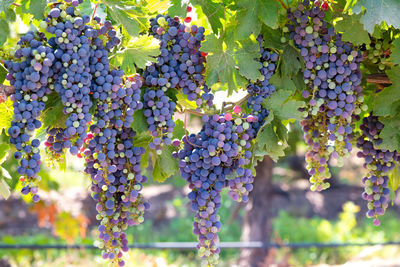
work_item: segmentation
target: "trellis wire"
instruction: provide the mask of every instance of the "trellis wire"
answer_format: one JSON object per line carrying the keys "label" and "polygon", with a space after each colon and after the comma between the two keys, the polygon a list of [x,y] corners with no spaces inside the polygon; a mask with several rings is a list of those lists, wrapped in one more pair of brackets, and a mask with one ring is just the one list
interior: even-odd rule
{"label": "trellis wire", "polygon": [[[371,242],[365,243],[290,243],[286,244],[272,243],[257,241],[252,242],[222,242],[218,245],[222,249],[257,249],[280,248],[291,248],[295,249],[302,248],[328,248],[364,246],[377,246],[400,245],[400,242],[393,242],[375,243]],[[135,243],[130,245],[129,248],[141,249],[176,250],[196,250],[197,242],[156,242],[154,243]],[[15,244],[0,244],[0,250],[9,249],[16,249],[45,250],[54,249],[58,250],[69,249],[97,249],[97,247],[90,245],[65,245],[63,244],[47,245],[29,244],[31,245]]]}

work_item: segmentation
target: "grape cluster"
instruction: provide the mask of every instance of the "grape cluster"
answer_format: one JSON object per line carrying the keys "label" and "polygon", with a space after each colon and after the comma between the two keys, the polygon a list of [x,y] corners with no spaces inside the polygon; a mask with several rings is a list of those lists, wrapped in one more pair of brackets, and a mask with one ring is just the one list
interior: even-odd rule
{"label": "grape cluster", "polygon": [[165,16],[160,15],[150,19],[150,34],[160,41],[160,55],[157,59],[157,62],[147,67],[143,74],[147,88],[144,97],[145,114],[150,132],[155,139],[151,144],[151,148],[156,149],[159,154],[163,144],[170,144],[172,132],[175,125],[172,118],[176,105],[168,95],[168,89],[175,88],[184,93],[189,101],[195,101],[197,106],[212,105],[213,97],[209,89],[205,84],[204,75],[205,65],[205,56],[199,51],[201,42],[204,38],[204,28],[195,26],[188,27],[179,22],[179,17],[172,18],[167,15]]}
{"label": "grape cluster", "polygon": [[278,60],[278,54],[275,53],[263,47],[264,36],[259,35],[257,39],[260,49],[261,58],[259,59],[261,67],[259,69],[262,75],[261,79],[254,83],[249,82],[247,86],[247,90],[250,96],[247,102],[247,107],[251,110],[252,114],[256,115],[258,118],[258,125],[255,125],[258,130],[262,126],[263,120],[269,115],[268,110],[262,107],[263,100],[271,96],[275,91],[275,87],[268,82],[274,73],[276,68],[276,63]]}
{"label": "grape cluster", "polygon": [[250,151],[253,138],[257,135],[251,123],[258,120],[256,116],[239,116],[228,113],[223,115],[204,115],[202,119],[204,124],[200,132],[183,138],[184,147],[173,155],[179,158],[179,166],[182,178],[188,181],[191,191],[188,196],[192,203],[192,209],[195,213],[194,234],[198,235],[199,242],[198,247],[200,256],[206,259],[209,264],[215,264],[218,259],[219,247],[217,249],[218,235],[221,225],[219,219],[218,210],[221,205],[221,190],[225,187],[229,187],[229,193],[235,201],[248,202],[248,194],[252,189],[253,176],[250,170],[244,167],[249,162],[252,155]]}
{"label": "grape cluster", "polygon": [[89,109],[93,105],[89,95],[92,76],[89,69],[89,59],[88,55],[92,49],[88,32],[90,17],[87,15],[80,16],[79,12],[75,8],[80,2],[75,0],[70,3],[60,4],[53,7],[46,18],[41,22],[40,27],[56,37],[51,37],[48,42],[55,50],[54,54],[57,60],[56,66],[59,70],[57,79],[54,84],[54,90],[60,95],[64,108],[63,112],[68,115],[65,125],[66,126],[63,134],[65,140],[61,147],[61,150],[53,150],[58,154],[68,147],[71,154],[76,155],[83,144],[83,140],[87,135],[87,125],[92,119]]}
{"label": "grape cluster", "polygon": [[289,9],[287,14],[290,21],[285,30],[290,32],[290,36],[294,41],[296,46],[300,49],[300,53],[305,62],[305,69],[302,75],[308,89],[301,92],[307,104],[301,110],[305,117],[301,122],[307,147],[306,159],[312,185],[310,189],[319,191],[329,187],[329,183],[323,181],[331,176],[327,164],[330,155],[337,159],[340,166],[343,162],[343,157],[348,155],[352,149],[351,145],[353,122],[358,120],[358,115],[361,111],[363,98],[362,94],[360,64],[362,57],[361,53],[354,48],[352,44],[341,41],[341,35],[336,33],[334,28],[329,26],[324,20],[325,14],[319,7],[312,5],[306,0],[296,8]]}
{"label": "grape cluster", "polygon": [[[58,94],[64,107],[63,112],[68,116],[64,127],[47,129],[46,151],[55,159],[59,158],[63,151],[68,148],[72,154],[86,158],[86,172],[91,175],[93,197],[97,202],[96,208],[99,213],[96,218],[100,220],[98,246],[103,249],[103,256],[123,267],[122,252],[128,249],[125,231],[128,226],[142,223],[144,211],[150,207],[141,194],[142,184],[148,179],[141,175],[140,160],[145,148],[133,146],[133,138],[136,134],[131,127],[134,112],[143,108],[141,97],[142,78],[138,75],[126,78],[122,70],[110,68],[109,55],[120,42],[109,20],[100,24],[100,19],[96,17],[91,21],[89,16],[83,15],[75,8],[83,1],[71,0],[62,3],[53,3],[47,16],[40,24],[41,29],[54,36],[47,41],[42,33],[29,33],[21,37],[13,59],[4,63],[9,71],[7,77],[15,89],[12,99],[14,103],[14,119],[9,130],[10,140],[18,150],[14,155],[20,162],[19,173],[26,177],[21,177],[23,194],[33,193],[33,201],[38,201],[37,188],[35,184],[41,178],[36,174],[40,171],[39,139],[30,140],[30,136],[41,124],[38,118],[45,106],[47,94],[54,92]],[[94,103],[96,111],[93,117],[89,110]]]}
{"label": "grape cluster", "polygon": [[385,71],[387,67],[386,63],[387,59],[390,55],[390,49],[389,44],[384,44],[382,39],[377,39],[373,38],[371,44],[367,44],[365,47],[366,51],[366,56],[373,64],[377,65],[380,72],[384,72]]}
{"label": "grape cluster", "polygon": [[368,170],[367,176],[362,179],[365,189],[362,195],[363,199],[368,200],[368,209],[367,216],[370,218],[374,218],[373,223],[377,227],[380,223],[378,216],[384,214],[388,204],[390,191],[388,187],[389,173],[395,166],[395,161],[400,162],[400,152],[394,151],[393,152],[383,149],[379,149],[378,146],[382,143],[382,139],[379,136],[384,127],[383,123],[380,122],[378,117],[372,114],[369,116],[364,118],[360,127],[362,133],[357,142],[357,147],[361,150],[357,154],[357,156],[364,159],[364,168]]}
{"label": "grape cluster", "polygon": [[[138,224],[144,221],[143,215],[145,210],[149,208],[149,204],[145,202],[141,193],[142,183],[146,182],[147,178],[141,175],[140,159],[145,150],[141,147],[134,147],[133,138],[136,134],[130,126],[133,121],[133,115],[135,111],[144,108],[140,98],[140,89],[142,82],[139,75],[125,79],[121,70],[111,70],[105,78],[109,78],[110,86],[99,85],[97,82],[93,83],[94,91],[99,100],[94,118],[95,122],[90,127],[90,133],[81,152],[81,156],[85,158],[87,163],[85,171],[91,175],[92,183],[93,199],[98,202],[96,208],[99,213],[96,218],[100,221],[99,232],[100,240],[97,245],[103,249],[103,258],[113,260],[117,259],[119,266],[123,266],[122,253],[128,250],[126,235],[123,231],[129,226]],[[103,92],[107,96],[104,100],[100,99]],[[124,86],[119,85],[122,81]]]}
{"label": "grape cluster", "polygon": [[20,179],[23,185],[21,192],[25,195],[29,193],[33,195],[32,199],[36,202],[40,200],[37,187],[36,182],[40,181],[40,176],[37,175],[40,170],[41,158],[39,152],[40,141],[36,139],[31,140],[34,131],[41,127],[41,123],[38,119],[45,106],[47,100],[47,96],[51,91],[51,84],[56,74],[54,70],[54,66],[56,59],[54,51],[51,47],[45,46],[44,34],[29,32],[20,38],[19,42],[12,61],[5,61],[5,66],[8,70],[7,78],[14,87],[16,91],[10,96],[13,101],[14,114],[11,126],[8,130],[10,138],[10,143],[15,145],[17,151],[13,156],[21,162],[17,171],[22,176]]}

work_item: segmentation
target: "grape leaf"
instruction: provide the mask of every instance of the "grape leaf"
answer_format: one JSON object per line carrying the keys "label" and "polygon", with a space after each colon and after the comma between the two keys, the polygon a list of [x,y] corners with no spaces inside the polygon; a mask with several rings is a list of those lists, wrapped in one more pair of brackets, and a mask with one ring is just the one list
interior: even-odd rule
{"label": "grape leaf", "polygon": [[[236,42],[233,40],[232,35],[225,34],[223,38],[218,38],[213,34],[209,34],[202,46],[203,52],[212,53],[207,56],[206,77],[207,86],[211,86],[219,81],[223,86],[226,82],[228,86],[228,96],[232,94],[239,87],[244,87],[247,82],[240,74],[246,75],[246,78],[254,80],[255,78],[259,77],[259,65],[255,59],[255,58],[260,56],[259,52],[256,52],[255,45],[252,41]],[[231,34],[234,29],[230,29]]]}
{"label": "grape leaf", "polygon": [[[7,100],[1,103],[0,104],[0,115],[1,113],[0,120],[0,134],[2,133],[3,129],[7,129],[6,130],[11,127],[11,123],[13,116],[13,103],[11,99],[9,97]],[[7,135],[7,130],[6,133]]]}
{"label": "grape leaf", "polygon": [[126,74],[132,74],[136,72],[136,68],[143,69],[151,62],[157,62],[157,57],[160,53],[159,41],[151,36],[143,35],[132,39],[128,42],[127,48],[115,54],[113,58],[113,65],[119,65],[123,69]]}
{"label": "grape leaf", "polygon": [[10,193],[10,188],[9,186],[4,179],[0,176],[0,195],[3,196],[4,199],[8,199],[10,195],[11,191]]}
{"label": "grape leaf", "polygon": [[8,150],[10,149],[10,145],[7,141],[7,143],[1,143],[0,146],[0,165],[2,165],[6,159],[6,158],[8,154]]}
{"label": "grape leaf", "polygon": [[398,130],[400,126],[400,113],[397,113],[397,114],[391,117],[380,117],[380,121],[385,125],[380,134],[380,138],[381,137],[383,141],[382,142],[378,147],[381,149],[386,149],[392,151],[396,150],[400,152],[400,133]]}
{"label": "grape leaf", "polygon": [[391,190],[390,195],[391,200],[392,198],[392,204],[395,197],[395,193],[399,187],[400,180],[399,173],[399,164],[398,162],[394,162],[395,166],[390,176],[389,177],[388,186]]}
{"label": "grape leaf", "polygon": [[14,1],[15,0],[1,0],[0,3],[0,15],[3,12],[7,12],[7,10]]}
{"label": "grape leaf", "polygon": [[394,40],[392,44],[393,44],[392,52],[390,56],[390,60],[395,64],[396,64],[400,65],[400,38],[398,38]]}
{"label": "grape leaf", "polygon": [[282,75],[285,77],[287,77],[291,78],[297,74],[302,68],[302,58],[298,51],[294,47],[290,45],[286,45],[284,48],[283,52],[280,59]]}
{"label": "grape leaf", "polygon": [[262,32],[264,39],[264,47],[269,48],[276,49],[280,49],[280,50],[284,48],[285,44],[281,42],[281,39],[282,35],[281,31],[277,29],[273,29],[265,25],[264,24],[262,28]]}
{"label": "grape leaf", "polygon": [[42,20],[44,17],[44,11],[46,7],[47,3],[47,0],[31,0],[24,5],[22,5],[22,7],[23,11],[28,13],[32,14],[35,19],[38,20]]}
{"label": "grape leaf", "polygon": [[400,66],[396,66],[386,72],[392,83],[392,85],[386,88],[378,93],[375,102],[374,113],[378,116],[389,116],[396,113],[396,112],[400,106],[399,99],[400,101]]}
{"label": "grape leaf", "polygon": [[36,133],[36,137],[44,137],[47,127],[56,128],[65,128],[65,123],[69,115],[64,114],[63,110],[64,106],[62,103],[60,96],[56,93],[51,93],[53,94],[48,95],[48,99],[46,103],[45,108],[41,115],[41,119],[42,125]]}
{"label": "grape leaf", "polygon": [[338,32],[342,33],[342,37],[343,41],[348,41],[356,45],[365,44],[363,43],[368,44],[370,43],[370,39],[367,31],[365,30],[364,30],[363,26],[360,21],[360,19],[361,15],[356,15],[348,16],[350,15],[345,15],[342,20],[336,22],[335,28]]}
{"label": "grape leaf", "polygon": [[108,12],[112,19],[116,22],[121,24],[127,31],[130,35],[134,36],[138,36],[139,32],[148,28],[148,21],[146,17],[141,8],[137,6],[131,1],[126,0],[122,1],[114,0],[103,0],[104,4],[106,4]]}
{"label": "grape leaf", "polygon": [[0,19],[0,45],[2,45],[6,42],[8,37],[10,33],[10,31],[9,27],[8,22],[3,19]]}
{"label": "grape leaf", "polygon": [[243,1],[240,1],[238,5],[241,9],[237,13],[236,21],[238,21],[237,34],[237,38],[240,39],[248,38],[252,34],[257,35],[260,31],[260,25],[259,21],[260,19],[263,23],[272,28],[276,28],[278,25],[278,3],[274,1],[258,0],[247,0]]}
{"label": "grape leaf", "polygon": [[168,9],[168,15],[170,15],[172,17],[176,16],[184,18],[185,16],[186,18],[188,3],[180,0],[170,0],[170,6]]}
{"label": "grape leaf", "polygon": [[153,163],[153,180],[159,182],[163,182],[170,177],[179,170],[178,161],[174,158],[172,157],[172,153],[175,149],[171,146],[165,146],[162,151],[162,155],[155,155],[155,153],[154,152],[152,157]]}
{"label": "grape leaf", "polygon": [[79,4],[77,8],[78,8],[79,11],[83,14],[92,14],[94,10],[94,4],[93,6],[90,0],[85,0],[80,4]]}
{"label": "grape leaf", "polygon": [[356,5],[352,9],[354,13],[358,14],[362,12],[362,7],[367,11],[361,16],[361,21],[368,32],[372,34],[374,30],[375,25],[379,25],[383,22],[385,22],[389,25],[392,25],[399,30],[400,26],[400,1],[396,0],[358,0]]}
{"label": "grape leaf", "polygon": [[243,0],[245,1],[240,1],[238,5],[242,8],[237,12],[236,16],[236,21],[238,22],[236,34],[238,40],[248,38],[252,34],[258,35],[260,29],[260,25],[258,22],[257,8],[258,6],[258,0]]}
{"label": "grape leaf", "polygon": [[[264,124],[259,131],[257,135],[256,142],[254,150],[254,156],[261,160],[265,155],[270,156],[276,162],[280,156],[281,157],[285,155],[284,151],[287,146],[287,135],[286,137],[281,134],[287,130],[277,118],[276,120],[272,111],[270,113],[266,120]],[[283,127],[286,129],[279,129]]]}
{"label": "grape leaf", "polygon": [[274,29],[277,28],[278,24],[278,12],[279,8],[278,3],[277,1],[258,0],[258,15],[260,20],[266,25]]}
{"label": "grape leaf", "polygon": [[175,123],[175,125],[173,133],[173,138],[175,138],[181,140],[182,138],[185,134],[184,122],[181,120],[176,120]]}
{"label": "grape leaf", "polygon": [[143,109],[136,111],[133,116],[133,121],[131,125],[132,129],[136,131],[137,133],[148,132],[148,125],[146,119],[145,115],[144,117],[144,113]]}
{"label": "grape leaf", "polygon": [[225,20],[224,19],[224,7],[222,3],[218,3],[208,0],[193,0],[190,2],[194,5],[196,5],[200,6],[203,12],[207,17],[210,24],[213,32],[218,35],[219,30],[223,28],[221,21]]}
{"label": "grape leaf", "polygon": [[159,13],[159,14],[163,13],[169,8],[170,4],[168,0],[146,0],[147,5],[146,6],[146,7],[150,13]]}
{"label": "grape leaf", "polygon": [[7,69],[2,65],[4,64],[0,64],[0,81],[1,85],[3,83],[8,72]]}
{"label": "grape leaf", "polygon": [[239,67],[239,71],[241,75],[251,80],[251,81],[255,81],[261,78],[261,74],[259,70],[260,66],[260,62],[255,60],[261,56],[258,42],[249,38],[246,39],[240,42],[242,47],[241,51],[245,51],[245,53],[239,52],[234,55],[236,55],[235,59],[237,60],[237,66]]}
{"label": "grape leaf", "polygon": [[301,120],[301,113],[297,110],[304,104],[302,101],[298,101],[290,98],[292,92],[289,90],[278,90],[268,98],[263,101],[264,107],[273,112],[275,117],[281,120],[287,120],[292,119]]}

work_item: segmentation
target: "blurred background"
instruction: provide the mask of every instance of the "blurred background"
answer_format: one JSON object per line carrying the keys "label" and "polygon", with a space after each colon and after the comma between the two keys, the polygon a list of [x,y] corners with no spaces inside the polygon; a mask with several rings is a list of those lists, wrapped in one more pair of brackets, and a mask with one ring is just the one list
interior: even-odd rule
{"label": "blurred background", "polygon": [[[268,158],[259,163],[253,191],[248,204],[235,204],[225,191],[220,212],[223,227],[220,233],[221,242],[248,241],[260,241],[281,244],[282,248],[260,249],[222,249],[220,266],[342,266],[400,266],[400,245],[376,245],[376,243],[400,242],[399,198],[395,198],[380,226],[376,227],[365,217],[366,205],[361,198],[362,189],[360,181],[364,173],[361,161],[353,154],[342,168],[335,167],[335,162],[330,162],[332,173],[331,188],[322,192],[309,192],[308,175],[305,168],[304,154],[305,148],[300,127],[295,123],[290,125],[290,145],[285,156],[277,164]],[[41,173],[41,201],[35,204],[20,195],[16,162],[10,155],[2,164],[15,179],[6,180],[14,191],[8,200],[0,199],[0,246],[15,245],[92,245],[97,235],[97,226],[95,204],[90,195],[90,180],[83,173],[84,161],[67,155],[64,163],[50,168],[51,162],[44,163]],[[191,230],[193,218],[186,195],[189,191],[184,180],[177,174],[162,184],[153,182],[151,176],[142,193],[152,206],[146,215],[144,224],[128,229],[129,242],[144,244],[156,242],[197,242]],[[72,266],[107,266],[96,249],[20,249],[0,248],[0,267],[19,266],[51,267]],[[201,266],[195,250],[131,249],[126,256],[128,266]],[[191,132],[197,131],[200,126],[199,117],[192,117],[189,122]],[[366,246],[318,247],[326,243],[333,244],[356,244],[375,243]],[[305,244],[314,243],[317,247],[294,248],[285,247],[285,244]],[[4,133],[0,137],[0,145],[8,140]]]}

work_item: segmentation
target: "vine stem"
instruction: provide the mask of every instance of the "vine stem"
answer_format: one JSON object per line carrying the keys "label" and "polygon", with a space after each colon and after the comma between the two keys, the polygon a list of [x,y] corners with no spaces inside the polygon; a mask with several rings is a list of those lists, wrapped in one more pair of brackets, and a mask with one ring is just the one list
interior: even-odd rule
{"label": "vine stem", "polygon": [[[224,112],[229,109],[233,109],[235,106],[239,106],[241,105],[249,99],[251,95],[249,94],[247,94],[247,95],[238,101],[236,102],[224,102],[223,104],[222,111]],[[228,106],[229,105],[231,106]]]}
{"label": "vine stem", "polygon": [[282,8],[287,9],[287,7],[283,1],[281,0],[277,0],[280,4],[282,7]]}
{"label": "vine stem", "polygon": [[11,4],[17,7],[21,7],[21,5],[15,3]]}
{"label": "vine stem", "polygon": [[94,18],[97,10],[97,8],[99,4],[99,2],[97,2],[94,8],[93,13],[91,18],[92,22]]}

